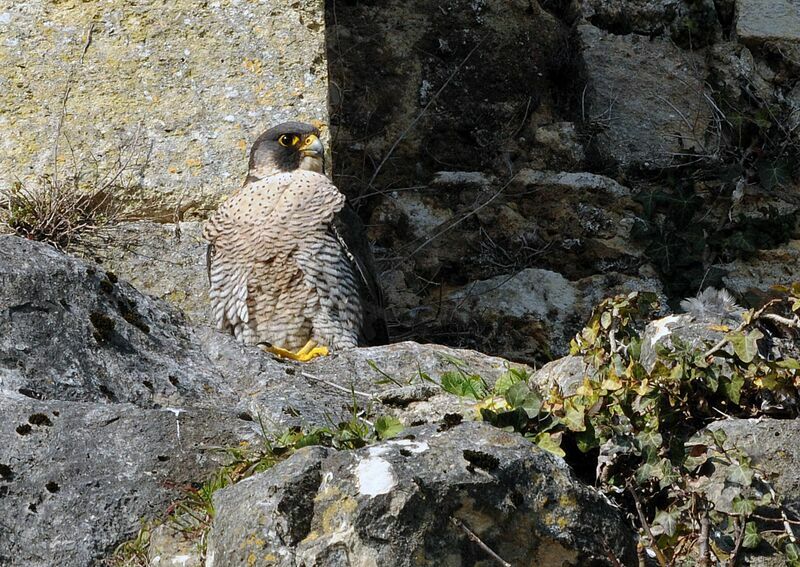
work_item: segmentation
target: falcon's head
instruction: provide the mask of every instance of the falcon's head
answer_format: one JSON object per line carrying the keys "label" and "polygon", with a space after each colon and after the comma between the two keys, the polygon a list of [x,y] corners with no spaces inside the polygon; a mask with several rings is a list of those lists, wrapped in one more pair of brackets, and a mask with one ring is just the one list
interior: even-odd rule
{"label": "falcon's head", "polygon": [[320,133],[317,128],[309,124],[298,122],[286,122],[269,129],[258,137],[252,147],[249,161],[248,182],[264,178],[279,173],[301,169],[324,173],[324,148],[319,138]]}

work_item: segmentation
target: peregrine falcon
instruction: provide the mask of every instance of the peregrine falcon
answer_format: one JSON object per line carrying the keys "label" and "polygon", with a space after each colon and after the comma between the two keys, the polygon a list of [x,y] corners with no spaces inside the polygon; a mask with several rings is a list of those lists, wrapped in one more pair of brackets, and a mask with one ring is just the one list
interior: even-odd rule
{"label": "peregrine falcon", "polygon": [[217,327],[234,335],[242,343],[261,346],[277,355],[303,361],[340,349],[352,348],[371,339],[372,330],[382,324],[377,287],[372,276],[367,243],[353,238],[352,219],[346,219],[345,197],[324,174],[324,149],[315,126],[298,122],[287,122],[269,129],[256,139],[250,153],[248,176],[243,186],[226,200],[204,226],[204,236],[209,242],[207,258],[211,303]]}

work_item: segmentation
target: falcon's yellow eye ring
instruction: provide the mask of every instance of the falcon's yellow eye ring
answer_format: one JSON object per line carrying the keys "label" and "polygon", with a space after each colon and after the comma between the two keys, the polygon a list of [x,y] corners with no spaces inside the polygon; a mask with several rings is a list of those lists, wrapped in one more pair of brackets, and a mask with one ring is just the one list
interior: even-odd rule
{"label": "falcon's yellow eye ring", "polygon": [[299,141],[299,137],[295,135],[288,135],[284,134],[278,138],[279,144],[285,147],[292,147],[296,145]]}

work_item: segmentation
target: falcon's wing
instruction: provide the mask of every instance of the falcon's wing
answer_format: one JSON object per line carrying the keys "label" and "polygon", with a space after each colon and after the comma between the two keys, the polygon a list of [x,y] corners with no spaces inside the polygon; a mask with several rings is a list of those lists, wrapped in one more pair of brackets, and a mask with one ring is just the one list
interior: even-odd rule
{"label": "falcon's wing", "polygon": [[246,185],[221,206],[204,227],[204,235],[210,243],[209,268],[210,290],[209,294],[218,328],[231,331],[239,337],[242,333],[255,332],[255,327],[251,319],[254,299],[250,297],[253,286],[258,286],[258,302],[265,309],[273,310],[281,296],[280,281],[274,281],[267,277],[275,259],[289,257],[304,239],[312,237],[315,231],[324,230],[344,202],[344,196],[322,175],[305,170],[272,176]]}
{"label": "falcon's wing", "polygon": [[388,331],[386,325],[382,292],[375,276],[376,272],[374,260],[370,246],[365,234],[365,230],[360,218],[357,214],[349,205],[345,205],[334,217],[333,228],[336,237],[354,266],[359,278],[360,295],[364,314],[364,319],[362,327],[362,341],[370,345],[386,344],[388,340]]}

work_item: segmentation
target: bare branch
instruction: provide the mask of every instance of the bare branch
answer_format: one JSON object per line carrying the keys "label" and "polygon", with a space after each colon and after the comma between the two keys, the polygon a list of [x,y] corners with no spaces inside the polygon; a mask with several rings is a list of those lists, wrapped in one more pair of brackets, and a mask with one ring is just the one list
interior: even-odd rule
{"label": "bare branch", "polygon": [[379,174],[382,168],[400,143],[422,117],[437,99],[475,52],[483,43],[488,36],[484,36],[455,68],[437,92],[431,98],[421,111],[401,134],[393,144],[378,165],[368,183],[368,187],[372,187],[373,183]]}
{"label": "bare branch", "polygon": [[506,567],[512,567],[511,564],[503,559],[487,545],[473,532],[460,520],[452,516],[449,518],[454,525],[465,533],[469,539],[475,543],[485,552],[499,565]]}

